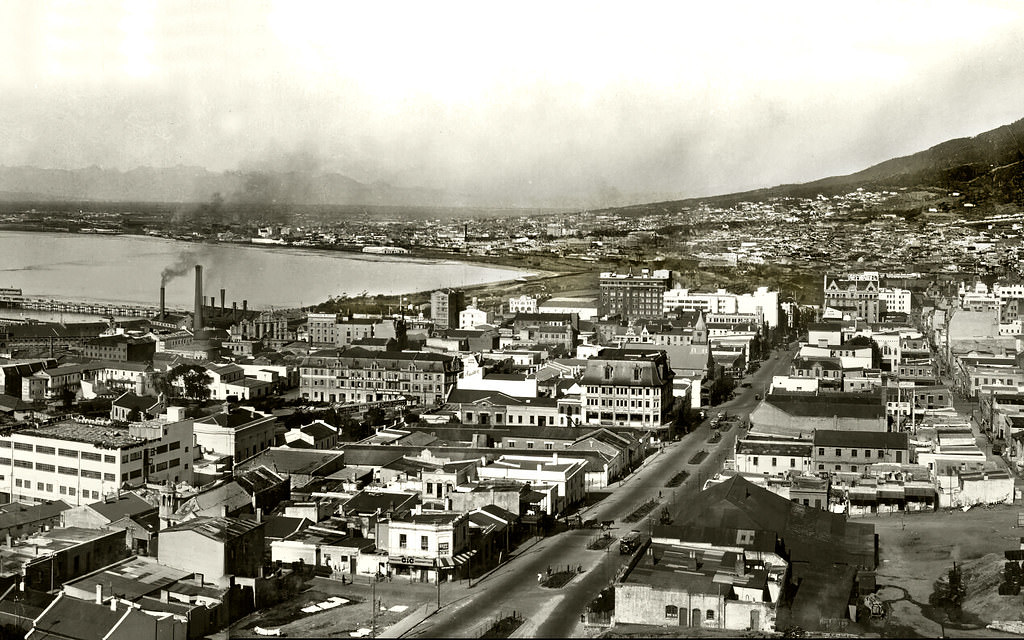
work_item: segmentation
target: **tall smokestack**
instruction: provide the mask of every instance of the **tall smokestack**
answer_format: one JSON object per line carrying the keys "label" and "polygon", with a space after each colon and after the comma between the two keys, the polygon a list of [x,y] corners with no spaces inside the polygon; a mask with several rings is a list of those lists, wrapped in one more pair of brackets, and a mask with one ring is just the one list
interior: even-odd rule
{"label": "tall smokestack", "polygon": [[243,313],[247,311],[247,300],[244,299],[242,305],[243,303],[242,309],[243,307]]}
{"label": "tall smokestack", "polygon": [[194,310],[194,330],[198,331],[204,326],[203,315],[203,305],[204,301],[203,294],[202,269],[202,265],[196,265],[195,270],[195,287]]}
{"label": "tall smokestack", "polygon": [[160,291],[160,314],[162,318],[165,314],[165,287],[161,284]]}
{"label": "tall smokestack", "polygon": [[236,320],[237,320],[238,316],[238,312],[237,301],[233,301],[232,304],[232,318]]}
{"label": "tall smokestack", "polygon": [[220,306],[222,314],[226,309],[226,291],[223,287],[220,290]]}

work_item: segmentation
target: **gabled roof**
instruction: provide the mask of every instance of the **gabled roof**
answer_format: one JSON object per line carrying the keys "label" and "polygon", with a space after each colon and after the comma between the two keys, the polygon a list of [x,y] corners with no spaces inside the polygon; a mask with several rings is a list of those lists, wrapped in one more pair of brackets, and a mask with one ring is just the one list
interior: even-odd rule
{"label": "gabled roof", "polygon": [[265,466],[281,476],[294,474],[303,475],[312,475],[321,474],[326,476],[342,466],[343,451],[293,449],[282,447],[270,447],[241,463],[246,470],[255,466]]}
{"label": "gabled roof", "polygon": [[133,492],[126,492],[86,505],[91,509],[106,518],[110,523],[125,517],[130,517],[157,510],[156,507]]}
{"label": "gabled roof", "polygon": [[[26,636],[27,640],[57,639],[94,640],[104,640],[132,610],[129,605],[119,606],[116,611],[111,611],[108,605],[98,605],[91,601],[78,600],[58,593],[58,599],[45,610],[35,622],[33,628]],[[147,615],[140,612],[137,615]]]}
{"label": "gabled roof", "polygon": [[69,504],[59,501],[47,502],[31,505],[15,502],[0,506],[0,529],[4,529],[51,518],[70,508]]}
{"label": "gabled roof", "polygon": [[119,407],[129,409],[136,409],[142,412],[148,411],[160,403],[159,398],[148,396],[139,396],[132,392],[125,392],[119,396],[113,401],[113,405]]}
{"label": "gabled roof", "polygon": [[286,481],[286,479],[265,466],[261,465],[244,470],[235,475],[235,481],[250,495],[254,495],[280,485]]}
{"label": "gabled roof", "polygon": [[245,535],[257,528],[262,527],[264,524],[235,518],[213,517],[198,517],[172,526],[164,529],[160,532],[161,536],[171,533],[185,531],[193,531],[213,540],[221,542],[229,542]]}

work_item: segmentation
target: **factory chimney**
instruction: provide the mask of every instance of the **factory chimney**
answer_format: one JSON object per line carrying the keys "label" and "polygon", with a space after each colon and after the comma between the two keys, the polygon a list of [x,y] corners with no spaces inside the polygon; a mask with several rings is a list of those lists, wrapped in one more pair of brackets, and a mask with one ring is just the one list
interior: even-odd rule
{"label": "factory chimney", "polygon": [[237,321],[238,315],[237,301],[233,301],[232,306],[232,318]]}
{"label": "factory chimney", "polygon": [[204,326],[203,315],[203,305],[204,303],[202,279],[202,265],[196,265],[195,270],[195,287],[194,310],[194,316],[193,327],[194,331],[199,331]]}
{"label": "factory chimney", "polygon": [[223,315],[226,309],[226,291],[223,287],[220,290],[220,302],[221,314]]}
{"label": "factory chimney", "polygon": [[161,318],[165,316],[165,286],[161,285],[160,290],[160,314]]}
{"label": "factory chimney", "polygon": [[243,313],[247,312],[247,301],[248,300],[244,299],[242,309],[243,307]]}

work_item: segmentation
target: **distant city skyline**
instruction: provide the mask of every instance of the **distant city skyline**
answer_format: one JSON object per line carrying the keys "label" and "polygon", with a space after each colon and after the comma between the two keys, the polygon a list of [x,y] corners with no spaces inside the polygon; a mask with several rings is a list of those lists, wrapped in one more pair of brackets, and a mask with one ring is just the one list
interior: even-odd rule
{"label": "distant city skyline", "polygon": [[678,3],[403,3],[254,2],[174,3],[161,1],[64,3],[13,0],[0,5],[0,165],[72,169],[95,165],[122,170],[143,166],[198,166],[214,171],[253,169],[340,173],[364,183],[465,194],[491,206],[597,206],[718,194],[844,174],[957,137],[974,135],[1024,117],[1024,50],[1019,45],[1024,6],[1014,2],[717,3],[713,6]]}

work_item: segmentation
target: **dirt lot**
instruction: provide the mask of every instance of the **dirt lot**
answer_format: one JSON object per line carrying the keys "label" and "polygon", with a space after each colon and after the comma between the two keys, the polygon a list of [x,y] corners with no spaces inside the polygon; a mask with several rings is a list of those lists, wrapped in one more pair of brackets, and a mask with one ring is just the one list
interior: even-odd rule
{"label": "dirt lot", "polygon": [[[254,630],[257,626],[269,629],[280,628],[287,637],[349,637],[350,633],[361,628],[370,629],[373,614],[370,603],[371,591],[367,584],[345,585],[332,581],[318,578],[311,582],[308,589],[292,600],[250,615],[233,625],[230,631],[230,637],[259,637]],[[430,585],[378,582],[375,594],[379,604],[376,620],[376,632],[394,624],[434,597],[435,593]],[[312,603],[323,602],[334,595],[349,600],[347,604],[316,613],[305,613],[300,610]],[[408,608],[401,611],[390,611],[395,606]]]}
{"label": "dirt lot", "polygon": [[[866,623],[867,630],[889,637],[939,637],[943,635],[958,637],[1004,637],[1008,634],[987,630],[985,625],[995,620],[1019,620],[1023,618],[1022,596],[999,596],[996,592],[1004,560],[1003,550],[1019,548],[1024,529],[1016,527],[1018,511],[1024,511],[1021,506],[976,507],[967,512],[957,510],[932,513],[916,513],[903,516],[879,516],[857,520],[875,524],[879,537],[880,563],[877,573],[879,596],[892,607],[885,620]],[[944,612],[928,605],[936,581],[947,574],[954,561],[961,567],[967,592],[963,620],[960,624],[948,623]]]}

